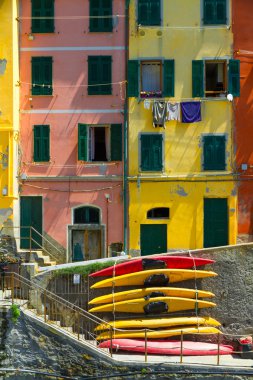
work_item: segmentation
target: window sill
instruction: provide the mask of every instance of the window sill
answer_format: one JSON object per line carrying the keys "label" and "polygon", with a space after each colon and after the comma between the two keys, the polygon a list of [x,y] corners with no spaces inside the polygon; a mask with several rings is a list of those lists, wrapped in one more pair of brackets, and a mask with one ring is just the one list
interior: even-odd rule
{"label": "window sill", "polygon": [[157,98],[162,98],[162,93],[161,91],[158,91],[154,92],[140,92],[140,98],[142,99]]}
{"label": "window sill", "polygon": [[31,31],[31,33],[29,33],[33,35],[37,34],[41,34],[45,35],[46,34],[51,34],[49,35],[54,34],[58,34],[54,31],[48,31],[42,32],[44,31]]}

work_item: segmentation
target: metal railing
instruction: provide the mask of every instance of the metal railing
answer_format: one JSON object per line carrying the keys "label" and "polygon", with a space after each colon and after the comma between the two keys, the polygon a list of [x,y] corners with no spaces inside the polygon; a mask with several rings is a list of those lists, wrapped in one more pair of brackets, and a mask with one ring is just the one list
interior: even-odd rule
{"label": "metal railing", "polygon": [[[92,314],[80,307],[64,299],[16,273],[6,273],[0,277],[0,301],[18,305],[29,314],[35,315],[47,325],[54,326],[60,331],[71,336],[84,343],[94,350],[115,358],[117,354],[117,346],[114,341],[118,332],[128,332],[128,333],[140,331],[143,333],[144,349],[142,353],[144,362],[151,362],[148,346],[149,340],[148,336],[150,331],[155,331],[147,328],[143,329],[118,329],[113,327],[112,324]],[[242,335],[228,334],[220,332],[203,334],[197,333],[192,333],[189,335],[201,337],[201,342],[206,336],[210,340],[218,346],[213,355],[213,365],[219,366],[221,363],[221,344],[235,344]],[[186,355],[183,353],[184,349],[184,334],[182,330],[178,335],[178,351],[177,355],[173,356],[173,362],[183,363],[187,363]],[[100,324],[104,325],[107,332],[107,337],[108,344],[107,348],[101,348],[97,345],[101,342],[97,339],[102,330],[95,330]],[[198,355],[195,362],[191,361],[191,364],[203,364],[203,360],[197,361]],[[232,354],[242,354],[242,352],[234,349]],[[238,366],[248,368],[245,364],[242,366],[238,360]],[[249,349],[248,354],[253,353]],[[131,352],[127,353],[131,358]],[[222,365],[226,365],[224,359]],[[228,361],[228,367],[232,363]]]}
{"label": "metal railing", "polygon": [[[57,262],[59,262],[59,256],[62,257],[63,254],[58,247],[57,247],[52,243],[33,227],[31,226],[10,226],[3,228],[7,230],[19,230],[19,236],[15,236],[13,232],[14,239],[19,240],[23,240],[29,241],[29,246],[27,249],[30,254],[35,250],[42,250],[44,254],[45,253],[51,258],[52,258]],[[24,229],[28,230],[28,235],[30,236],[21,236],[21,232],[23,228]],[[53,249],[49,251],[45,248],[44,242],[45,242]],[[8,238],[0,235],[0,239],[6,239]],[[55,251],[59,253],[59,255],[55,254]],[[38,240],[41,240],[41,245]],[[33,247],[34,244],[37,247]],[[1,233],[2,235],[2,230]]]}

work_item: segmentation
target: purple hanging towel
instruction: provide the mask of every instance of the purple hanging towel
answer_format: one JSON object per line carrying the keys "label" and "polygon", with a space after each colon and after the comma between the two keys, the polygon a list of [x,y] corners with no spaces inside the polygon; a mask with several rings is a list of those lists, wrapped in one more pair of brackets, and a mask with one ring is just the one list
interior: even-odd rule
{"label": "purple hanging towel", "polygon": [[197,101],[194,101],[190,102],[181,102],[182,119],[182,123],[192,123],[201,121],[201,103]]}

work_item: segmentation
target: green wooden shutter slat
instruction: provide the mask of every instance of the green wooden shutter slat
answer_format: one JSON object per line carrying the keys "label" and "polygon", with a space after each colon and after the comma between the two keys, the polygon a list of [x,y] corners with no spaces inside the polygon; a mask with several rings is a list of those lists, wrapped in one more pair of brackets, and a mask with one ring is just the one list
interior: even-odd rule
{"label": "green wooden shutter slat", "polygon": [[192,96],[195,97],[203,97],[204,95],[204,61],[202,60],[193,60],[192,63]]}
{"label": "green wooden shutter slat", "polygon": [[163,66],[163,96],[166,97],[174,97],[174,81],[175,73],[174,75],[175,69],[175,64],[174,60],[165,60]]}
{"label": "green wooden shutter slat", "polygon": [[32,95],[51,95],[52,93],[52,57],[32,57]]}
{"label": "green wooden shutter slat", "polygon": [[148,25],[157,26],[161,25],[161,4],[160,0],[150,0],[149,9],[149,16],[150,24]]}
{"label": "green wooden shutter slat", "polygon": [[157,26],[161,24],[161,4],[160,0],[138,0],[138,24],[145,26]]}
{"label": "green wooden shutter slat", "polygon": [[229,61],[229,77],[228,92],[234,96],[235,97],[239,97],[240,95],[240,62],[241,61],[232,59],[232,60]]}
{"label": "green wooden shutter slat", "polygon": [[163,167],[162,152],[162,146],[163,136],[161,135],[141,135],[141,170],[144,171],[161,171]]}
{"label": "green wooden shutter slat", "polygon": [[89,56],[88,59],[88,95],[108,95],[112,93],[112,56]]}
{"label": "green wooden shutter slat", "polygon": [[216,0],[216,18],[215,23],[219,25],[222,24],[226,24],[227,22],[227,0]]}
{"label": "green wooden shutter slat", "polygon": [[87,147],[88,139],[88,129],[87,125],[83,124],[78,124],[78,160],[87,161],[88,159],[88,151]]}
{"label": "green wooden shutter slat", "polygon": [[121,161],[122,159],[122,124],[112,124],[111,127],[111,161]]}
{"label": "green wooden shutter slat", "polygon": [[226,144],[225,136],[205,136],[204,139],[204,170],[225,170],[226,168],[225,146]]}
{"label": "green wooden shutter slat", "polygon": [[139,61],[137,60],[129,60],[128,63],[128,97],[138,97],[139,95]]}
{"label": "green wooden shutter slat", "polygon": [[35,125],[34,128],[34,161],[37,162],[46,162],[50,160],[50,129],[49,125]]}
{"label": "green wooden shutter slat", "polygon": [[110,56],[101,56],[100,59],[100,75],[101,81],[100,83],[102,84],[100,90],[100,94],[111,94],[112,92],[112,84],[111,86],[112,78],[112,57]]}
{"label": "green wooden shutter slat", "polygon": [[214,1],[212,0],[204,0],[204,5],[203,3],[204,9],[204,20],[203,20],[205,25],[210,25],[215,24],[215,13],[216,15],[215,9],[216,5]]}
{"label": "green wooden shutter slat", "polygon": [[41,142],[42,147],[41,151],[42,151],[41,161],[45,161],[46,162],[50,160],[50,128],[48,125],[44,125],[43,127],[42,125],[42,144]]}
{"label": "green wooden shutter slat", "polygon": [[113,29],[112,17],[103,17],[112,15],[113,10],[112,7],[112,0],[96,0],[94,1],[90,1],[90,25],[89,23],[90,32],[111,32]]}
{"label": "green wooden shutter slat", "polygon": [[34,19],[32,18],[32,32],[37,33],[49,33],[54,32],[54,0],[32,0],[32,17],[36,17],[40,17],[40,19]]}

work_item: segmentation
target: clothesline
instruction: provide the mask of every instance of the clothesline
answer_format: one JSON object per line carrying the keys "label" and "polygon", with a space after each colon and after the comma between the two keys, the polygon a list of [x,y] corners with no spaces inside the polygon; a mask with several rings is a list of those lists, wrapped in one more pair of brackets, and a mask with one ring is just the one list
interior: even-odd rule
{"label": "clothesline", "polygon": [[204,102],[212,100],[213,101],[227,100],[227,97],[223,97],[207,98],[182,98],[174,99],[176,98],[170,99],[168,101],[168,97],[166,98],[140,98],[139,97],[138,102],[145,101],[150,101],[150,103],[153,103],[157,101],[161,101],[174,103],[190,101],[195,101]]}

